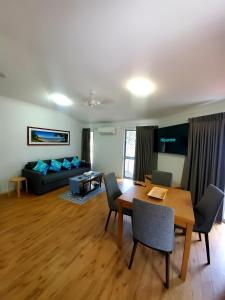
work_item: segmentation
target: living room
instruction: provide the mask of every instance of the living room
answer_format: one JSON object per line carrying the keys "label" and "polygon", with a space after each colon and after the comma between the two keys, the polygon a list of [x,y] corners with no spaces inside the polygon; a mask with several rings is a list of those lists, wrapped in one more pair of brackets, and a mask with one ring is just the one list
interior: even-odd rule
{"label": "living room", "polygon": [[225,299],[225,233],[223,197],[225,182],[225,134],[225,66],[224,45],[225,5],[221,0],[211,1],[158,2],[142,0],[133,2],[75,1],[19,1],[3,0],[0,4],[0,126],[2,130],[0,149],[1,156],[0,165],[0,299],[221,299]]}

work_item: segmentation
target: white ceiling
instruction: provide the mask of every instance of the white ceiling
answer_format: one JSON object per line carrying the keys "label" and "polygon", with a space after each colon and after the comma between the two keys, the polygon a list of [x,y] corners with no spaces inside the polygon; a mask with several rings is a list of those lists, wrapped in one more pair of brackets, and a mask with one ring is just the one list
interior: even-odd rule
{"label": "white ceiling", "polygon": [[[89,122],[144,119],[164,116],[173,112],[179,112],[192,105],[210,100],[214,101],[225,98],[225,0],[217,0],[92,0],[88,1],[64,0],[0,0],[0,71],[6,75],[5,79],[0,79],[0,95],[17,99],[57,109],[48,99],[48,94],[55,92],[64,93],[74,101],[74,105],[63,110],[81,120]],[[157,84],[157,92],[145,99],[132,97],[124,87],[124,82],[131,77],[138,75],[147,76]],[[80,98],[88,95],[90,90],[96,90],[99,95],[107,98],[111,98],[116,101],[94,109],[79,105]]]}

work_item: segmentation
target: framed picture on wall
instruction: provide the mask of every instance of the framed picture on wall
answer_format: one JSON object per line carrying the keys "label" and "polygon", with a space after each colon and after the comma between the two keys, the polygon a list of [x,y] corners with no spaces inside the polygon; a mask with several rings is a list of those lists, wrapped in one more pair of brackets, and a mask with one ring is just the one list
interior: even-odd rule
{"label": "framed picture on wall", "polygon": [[66,131],[53,129],[40,128],[36,127],[32,127],[28,126],[27,129],[27,145],[37,146],[50,145],[70,145],[70,131]]}

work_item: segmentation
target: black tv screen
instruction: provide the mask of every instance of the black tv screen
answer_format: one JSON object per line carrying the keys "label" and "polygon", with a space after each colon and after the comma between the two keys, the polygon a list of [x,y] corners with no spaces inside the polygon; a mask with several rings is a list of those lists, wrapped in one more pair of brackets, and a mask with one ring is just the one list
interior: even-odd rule
{"label": "black tv screen", "polygon": [[156,152],[166,153],[177,154],[186,155],[187,153],[188,141],[188,123],[184,123],[186,124],[182,124],[168,127],[160,128],[156,130],[155,139],[155,144],[157,148],[158,149],[154,148]]}

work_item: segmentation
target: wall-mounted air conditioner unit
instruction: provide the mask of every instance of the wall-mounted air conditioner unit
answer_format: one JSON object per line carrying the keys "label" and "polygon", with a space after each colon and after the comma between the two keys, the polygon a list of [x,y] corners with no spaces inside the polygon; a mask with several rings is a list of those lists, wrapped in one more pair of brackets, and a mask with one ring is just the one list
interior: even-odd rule
{"label": "wall-mounted air conditioner unit", "polygon": [[107,135],[111,135],[116,134],[116,129],[113,127],[99,127],[101,128],[97,128],[96,132],[100,134]]}

